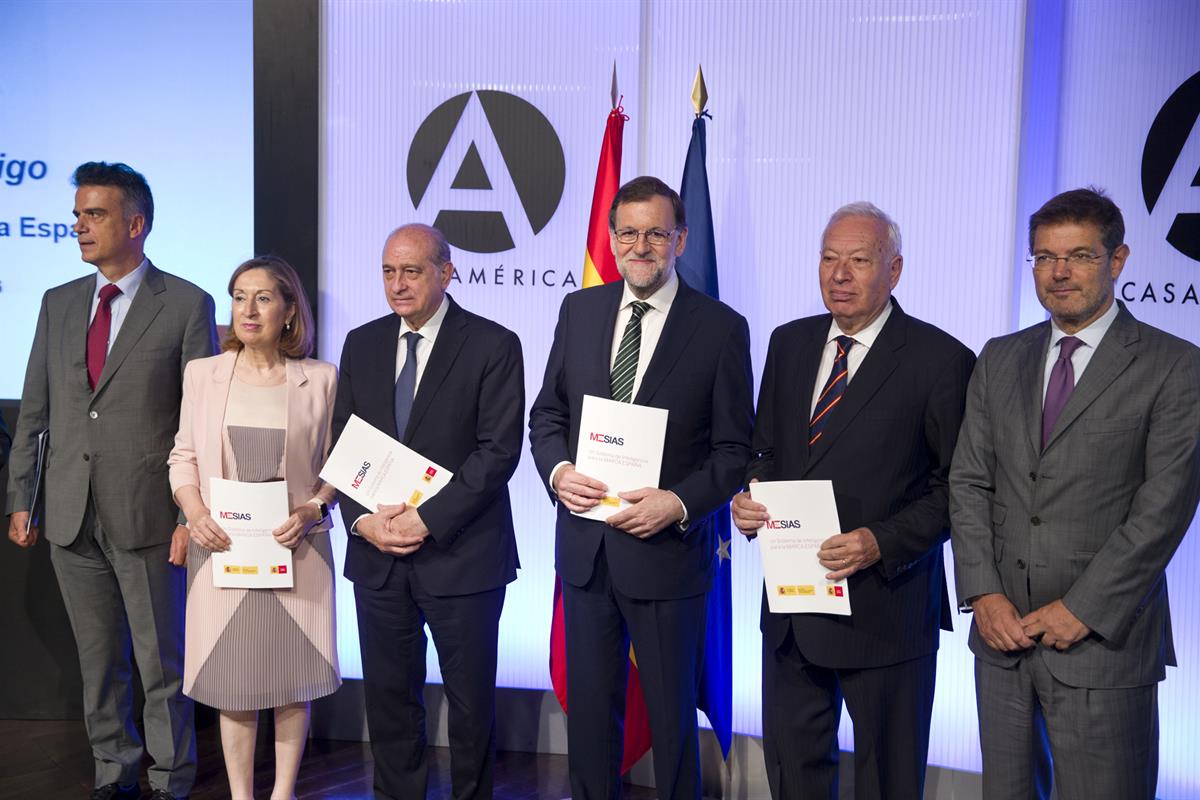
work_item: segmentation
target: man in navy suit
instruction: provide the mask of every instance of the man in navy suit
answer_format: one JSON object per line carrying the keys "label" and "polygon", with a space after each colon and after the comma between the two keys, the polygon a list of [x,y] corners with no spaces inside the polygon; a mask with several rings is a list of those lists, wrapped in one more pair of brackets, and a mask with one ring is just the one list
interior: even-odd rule
{"label": "man in navy suit", "polygon": [[[819,274],[823,300],[830,313],[791,322],[776,329],[771,338],[760,393],[749,476],[753,480],[832,480],[842,530],[822,543],[817,555],[830,580],[847,578],[852,615],[772,614],[764,597],[761,619],[763,638],[763,739],[769,786],[775,799],[838,798],[838,726],[843,698],[854,723],[856,798],[910,798],[922,797],[940,628],[951,628],[942,552],[948,531],[948,476],[974,359],[973,352],[944,332],[906,314],[891,295],[903,268],[899,227],[870,203],[855,203],[835,211],[823,235]],[[770,512],[743,492],[733,502],[734,523],[748,536],[754,536]]]}
{"label": "man in navy suit", "polygon": [[452,796],[457,800],[492,797],[494,750],[494,706],[498,627],[507,584],[515,580],[518,560],[507,484],[520,458],[524,405],[523,363],[519,340],[513,332],[461,308],[445,291],[454,271],[446,238],[436,228],[412,223],[395,230],[384,243],[382,272],[387,300],[394,312],[349,332],[343,348],[333,426],[336,439],[352,413],[455,474],[447,486],[418,505],[366,509],[342,495],[341,510],[349,533],[344,574],[354,583],[362,654],[368,725],[375,765],[374,787],[378,798],[424,798],[427,784],[424,689],[427,623],[436,645],[449,708]]}
{"label": "man in navy suit", "polygon": [[[574,799],[618,798],[629,645],[633,644],[650,723],[659,798],[700,798],[700,781],[695,712],[704,636],[706,596],[715,573],[717,544],[712,519],[741,483],[748,458],[752,416],[752,383],[747,322],[731,308],[688,287],[674,272],[675,259],[684,251],[687,233],[683,204],[676,193],[656,178],[642,176],[624,185],[615,196],[609,215],[610,241],[623,281],[573,292],[563,301],[542,388],[530,412],[530,437],[536,465],[557,505],[556,568],[562,581],[567,656],[569,768]],[[585,394],[662,408],[669,413],[659,484],[620,494],[633,505],[602,522],[571,515],[595,507],[609,487],[574,469],[583,398]]]}

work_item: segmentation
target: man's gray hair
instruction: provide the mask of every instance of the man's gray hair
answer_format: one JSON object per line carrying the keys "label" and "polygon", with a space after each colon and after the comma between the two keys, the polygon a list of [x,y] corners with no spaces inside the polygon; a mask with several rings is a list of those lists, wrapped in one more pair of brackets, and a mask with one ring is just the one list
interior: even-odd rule
{"label": "man's gray hair", "polygon": [[409,223],[395,228],[388,236],[387,240],[402,232],[415,231],[422,233],[430,238],[434,244],[433,255],[437,265],[442,266],[452,261],[450,246],[444,234],[435,227],[420,223]]}
{"label": "man's gray hair", "polygon": [[887,232],[887,243],[893,257],[901,254],[901,234],[897,223],[893,220],[883,211],[868,201],[858,201],[843,206],[832,214],[825,228],[825,233],[835,223],[845,218],[852,217],[865,217],[877,220],[883,224]]}

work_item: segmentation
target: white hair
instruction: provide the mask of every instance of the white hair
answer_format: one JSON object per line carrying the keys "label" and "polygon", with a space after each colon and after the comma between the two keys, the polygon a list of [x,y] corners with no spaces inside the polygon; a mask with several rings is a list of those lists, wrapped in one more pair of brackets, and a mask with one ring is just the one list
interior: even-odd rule
{"label": "white hair", "polygon": [[893,257],[901,254],[901,234],[897,223],[884,212],[873,204],[867,201],[858,201],[843,206],[834,212],[831,216],[822,235],[822,239],[831,226],[842,219],[850,217],[864,217],[874,219],[884,224],[887,234],[887,244]]}

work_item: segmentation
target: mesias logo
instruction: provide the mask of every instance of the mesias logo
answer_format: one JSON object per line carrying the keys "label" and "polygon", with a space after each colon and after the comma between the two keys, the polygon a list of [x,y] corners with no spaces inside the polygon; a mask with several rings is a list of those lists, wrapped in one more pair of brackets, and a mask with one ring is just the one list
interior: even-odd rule
{"label": "mesias logo", "polygon": [[356,489],[360,487],[368,472],[371,467],[370,462],[364,461],[357,473],[351,484],[352,488]]}
{"label": "mesias logo", "polygon": [[803,526],[799,520],[785,519],[782,520],[770,519],[766,522],[765,528],[770,529],[799,529]]}
{"label": "mesias logo", "polygon": [[251,521],[252,517],[251,514],[246,512],[220,511],[218,516],[222,519]]}
{"label": "mesias logo", "polygon": [[606,434],[595,432],[589,433],[589,440],[595,442],[620,446],[624,446],[624,441],[622,437],[618,437]]}

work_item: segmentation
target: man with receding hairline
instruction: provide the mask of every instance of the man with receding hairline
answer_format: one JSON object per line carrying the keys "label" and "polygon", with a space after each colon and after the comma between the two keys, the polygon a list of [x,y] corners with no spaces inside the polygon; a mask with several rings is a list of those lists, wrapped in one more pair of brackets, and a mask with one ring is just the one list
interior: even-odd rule
{"label": "man with receding hairline", "polygon": [[187,797],[196,772],[192,701],[181,693],[185,573],[182,569],[189,538],[171,494],[165,466],[178,426],[183,369],[190,359],[211,356],[217,349],[213,299],[198,287],[156,268],[144,255],[144,245],[154,220],[153,198],[144,177],[126,165],[89,162],[75,170],[75,232],[83,261],[96,266],[95,273],[49,290],[44,297],[26,373],[9,477],[9,538],[21,547],[33,546],[40,532],[30,521],[29,494],[35,477],[38,432],[49,429],[50,443],[44,482],[45,516],[43,527],[79,652],[84,692],[84,713],[95,762],[95,800],[131,800],[142,797],[138,782],[144,744],[134,720],[132,671],[136,665],[146,699],[143,716],[152,800]]}
{"label": "man with receding hairline", "polygon": [[395,506],[366,509],[343,494],[340,507],[349,535],[344,574],[354,585],[377,798],[425,798],[428,774],[423,696],[426,659],[425,623],[429,626],[438,654],[447,699],[452,795],[455,800],[490,799],[493,789],[495,689],[498,629],[507,584],[514,580],[519,566],[507,484],[520,460],[524,406],[524,377],[520,342],[512,331],[462,308],[445,292],[455,271],[444,234],[428,225],[410,224],[397,229],[386,239],[382,256],[382,279],[390,313],[349,332],[343,348],[333,426],[336,440],[352,413],[455,474],[449,484],[417,507]]}
{"label": "man with receding hairline", "polygon": [[[873,204],[859,201],[834,212],[822,236],[818,275],[822,298],[829,313],[785,323],[772,333],[756,416],[750,480],[831,480],[842,530],[824,541],[815,555],[829,580],[847,580],[852,615],[772,613],[765,594],[762,602],[763,664],[763,745],[770,790],[775,800],[838,796],[838,730],[843,700],[854,725],[854,796],[863,800],[911,800],[923,794],[940,629],[951,628],[942,552],[948,534],[948,475],[974,354],[944,331],[908,315],[892,295],[904,266],[898,225]],[[753,537],[771,512],[744,492],[733,499],[733,520],[746,536]]]}

